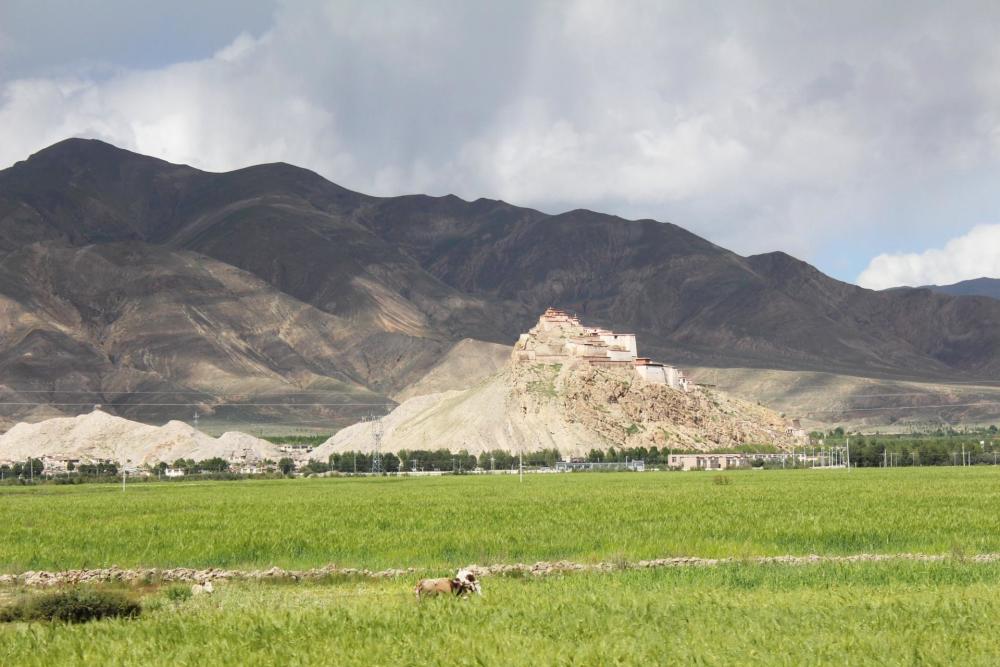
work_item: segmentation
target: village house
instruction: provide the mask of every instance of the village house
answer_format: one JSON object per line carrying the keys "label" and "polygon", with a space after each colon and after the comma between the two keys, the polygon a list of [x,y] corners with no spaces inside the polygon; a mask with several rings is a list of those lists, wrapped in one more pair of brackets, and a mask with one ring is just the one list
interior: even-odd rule
{"label": "village house", "polygon": [[541,316],[537,325],[519,337],[512,354],[515,361],[525,363],[564,363],[577,360],[598,367],[631,369],[644,381],[686,391],[690,389],[691,383],[680,369],[638,355],[636,336],[631,333],[622,333],[596,327],[585,327],[577,317],[559,309],[548,308]]}
{"label": "village house", "polygon": [[738,468],[748,468],[756,464],[779,465],[789,461],[789,454],[782,452],[760,453],[728,453],[694,452],[692,453],[670,454],[668,458],[668,464],[670,468],[686,471],[693,470],[720,470]]}
{"label": "village house", "polygon": [[719,470],[750,467],[751,463],[749,457],[744,454],[711,453],[706,452],[702,453],[670,454],[668,458],[669,467],[685,471],[694,470]]}
{"label": "village house", "polygon": [[42,456],[41,459],[44,469],[44,474],[50,476],[56,474],[65,474],[76,468],[80,463],[79,459],[60,458],[47,456]]}

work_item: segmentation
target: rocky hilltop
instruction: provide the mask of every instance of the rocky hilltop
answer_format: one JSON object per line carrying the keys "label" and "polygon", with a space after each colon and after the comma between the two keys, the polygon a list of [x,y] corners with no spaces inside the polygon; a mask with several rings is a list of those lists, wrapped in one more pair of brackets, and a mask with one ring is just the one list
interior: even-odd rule
{"label": "rocky hilltop", "polygon": [[[655,446],[695,450],[708,450],[745,444],[772,444],[788,448],[797,442],[783,418],[773,411],[708,388],[686,383],[671,386],[669,382],[651,381],[636,371],[646,360],[636,356],[618,361],[592,354],[593,350],[567,351],[566,344],[586,329],[575,325],[554,329],[546,324],[547,311],[535,328],[519,340],[507,365],[501,371],[464,390],[431,394],[408,399],[383,419],[382,449],[388,451],[443,448],[478,453],[494,449],[522,452],[554,447],[565,455],[582,455],[594,448]],[[365,422],[343,429],[311,454],[321,460],[333,452],[372,450],[373,424]]]}

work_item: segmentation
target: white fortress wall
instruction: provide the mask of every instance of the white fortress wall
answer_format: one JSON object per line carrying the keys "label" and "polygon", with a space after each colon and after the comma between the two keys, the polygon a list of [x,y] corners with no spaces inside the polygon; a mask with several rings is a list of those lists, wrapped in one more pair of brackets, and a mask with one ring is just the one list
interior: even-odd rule
{"label": "white fortress wall", "polygon": [[630,353],[633,360],[637,355],[637,343],[635,334],[622,334],[604,331],[598,334],[601,340],[606,343],[609,347],[620,348]]}

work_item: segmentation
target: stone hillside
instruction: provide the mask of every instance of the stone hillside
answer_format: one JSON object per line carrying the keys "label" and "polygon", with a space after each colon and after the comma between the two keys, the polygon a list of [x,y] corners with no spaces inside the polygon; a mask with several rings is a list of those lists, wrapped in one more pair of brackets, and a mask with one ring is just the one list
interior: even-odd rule
{"label": "stone hillside", "polygon": [[[780,416],[771,410],[698,386],[687,392],[648,383],[626,369],[598,368],[577,362],[562,364],[512,364],[471,388],[416,397],[404,402],[383,420],[383,451],[444,448],[478,453],[496,448],[512,451],[528,451],[555,447],[565,455],[581,455],[593,448],[651,446],[705,450],[748,444],[771,444],[785,448],[795,444]],[[311,454],[319,460],[336,451],[371,450],[373,442],[371,425],[358,423],[339,432]]]}

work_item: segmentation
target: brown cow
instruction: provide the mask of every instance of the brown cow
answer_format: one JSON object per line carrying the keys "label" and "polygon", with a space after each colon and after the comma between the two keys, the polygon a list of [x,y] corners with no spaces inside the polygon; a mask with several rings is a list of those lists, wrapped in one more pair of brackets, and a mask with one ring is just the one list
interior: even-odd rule
{"label": "brown cow", "polygon": [[474,592],[481,595],[481,587],[475,575],[464,569],[459,571],[455,578],[422,579],[416,586],[415,592],[418,602],[424,598],[444,594],[453,594],[458,597]]}

